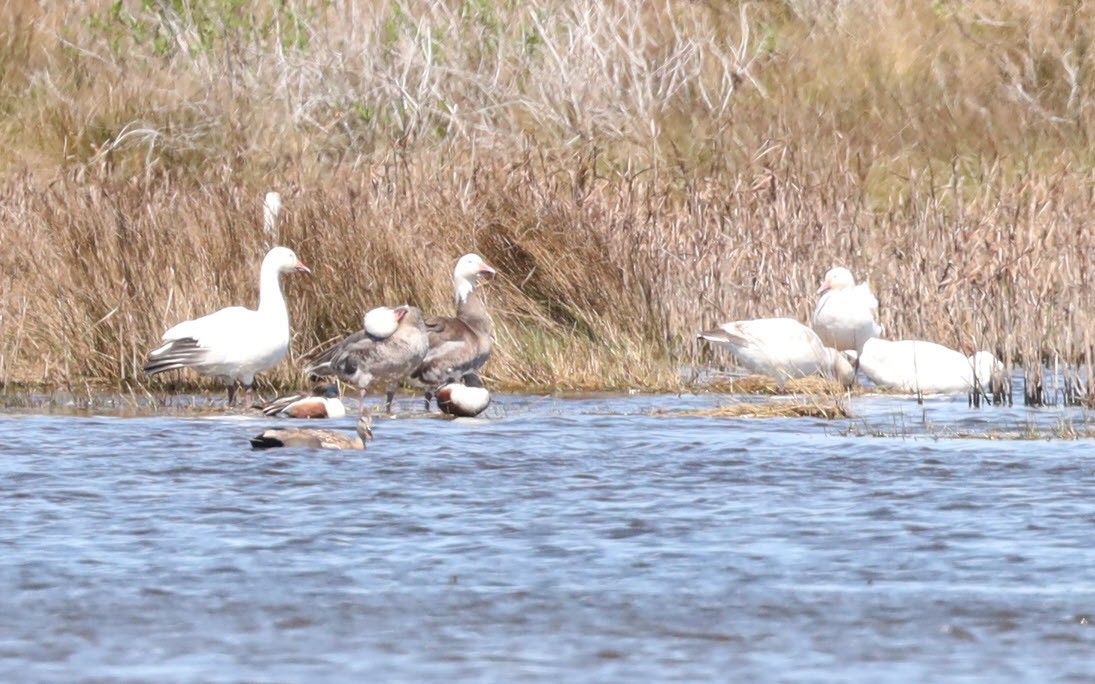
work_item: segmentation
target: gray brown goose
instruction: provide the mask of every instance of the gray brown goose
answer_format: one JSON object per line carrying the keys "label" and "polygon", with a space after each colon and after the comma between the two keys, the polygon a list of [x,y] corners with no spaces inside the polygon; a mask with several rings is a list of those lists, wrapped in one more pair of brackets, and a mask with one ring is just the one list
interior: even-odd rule
{"label": "gray brown goose", "polygon": [[[369,385],[378,381],[384,384],[386,391],[386,409],[389,413],[397,386],[418,367],[430,347],[421,309],[405,305],[390,310],[391,316],[386,315],[383,307],[365,315],[364,327],[312,358],[304,372],[319,376],[335,376],[359,388],[361,402],[360,413],[364,413],[364,400]],[[392,317],[397,322],[395,326],[379,325],[375,321],[384,321]]]}
{"label": "gray brown goose", "polygon": [[429,410],[433,394],[441,385],[459,381],[465,374],[477,372],[489,358],[491,350],[491,323],[488,311],[476,288],[479,279],[483,274],[493,275],[497,272],[477,254],[471,253],[459,259],[453,273],[456,307],[456,317],[433,317],[426,320],[426,327],[429,338],[429,350],[421,364],[412,374],[412,378],[425,386],[426,409]]}
{"label": "gray brown goose", "polygon": [[287,427],[268,429],[250,439],[253,449],[263,449],[281,447],[294,447],[332,449],[339,450],[364,449],[367,441],[372,438],[371,422],[368,416],[361,416],[358,421],[355,435],[351,435],[343,431],[324,429]]}

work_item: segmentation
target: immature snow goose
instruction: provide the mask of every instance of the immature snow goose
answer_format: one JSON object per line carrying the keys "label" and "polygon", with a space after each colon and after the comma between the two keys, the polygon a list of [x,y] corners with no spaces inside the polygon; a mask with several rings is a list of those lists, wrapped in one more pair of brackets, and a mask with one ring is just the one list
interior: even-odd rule
{"label": "immature snow goose", "polygon": [[436,392],[438,407],[443,413],[458,417],[474,417],[480,414],[489,406],[491,399],[490,392],[483,385],[478,375],[474,373],[469,373],[464,375],[460,382],[452,382],[442,385]]}
{"label": "immature snow goose", "polygon": [[203,317],[179,323],[163,334],[163,346],[150,352],[144,370],[151,375],[178,368],[191,368],[202,374],[220,377],[227,383],[229,405],[234,401],[237,383],[246,388],[246,406],[250,406],[254,375],[278,364],[287,354],[289,343],[289,318],[279,279],[280,273],[311,272],[299,260],[293,251],[284,247],[274,247],[265,256],[260,270],[259,301],[257,311],[239,307],[229,307]]}
{"label": "immature snow goose", "polygon": [[[978,382],[989,383],[995,374],[997,361],[988,351],[967,357],[960,352],[935,343],[919,340],[904,340],[896,341],[879,338],[873,338],[866,341],[858,358],[858,366],[870,380],[880,387],[910,394],[933,394],[968,393],[974,389],[974,368],[977,363]],[[853,352],[845,352],[851,357]]]}
{"label": "immature snow goose", "polygon": [[835,379],[845,387],[851,387],[855,380],[855,372],[848,360],[834,349],[825,347],[820,338],[813,330],[795,320],[787,318],[772,318],[729,322],[699,334],[700,338],[723,346],[732,352],[741,365],[753,372],[774,377],[782,383],[789,379],[818,374]]}
{"label": "immature snow goose", "polygon": [[265,405],[262,409],[264,415],[293,418],[340,418],[346,415],[345,407],[339,396],[339,391],[336,385],[328,383],[316,385],[311,394],[296,394],[278,398]]}
{"label": "immature snow goose", "polygon": [[426,408],[428,411],[434,391],[443,384],[457,381],[466,374],[475,372],[485,364],[491,352],[491,321],[486,308],[476,289],[478,279],[485,274],[493,275],[497,272],[477,254],[466,254],[458,260],[453,273],[456,307],[456,317],[432,317],[425,322],[429,337],[429,350],[419,367],[413,372],[412,377],[425,386]]}
{"label": "immature snow goose", "polygon": [[368,440],[373,438],[369,416],[361,416],[356,424],[356,435],[351,435],[345,432],[327,429],[303,428],[276,428],[268,429],[250,439],[253,449],[257,450],[278,447],[294,447],[331,449],[338,450],[364,449]]}
{"label": "immature snow goose", "polygon": [[882,334],[882,328],[877,322],[878,302],[867,283],[857,284],[849,269],[838,267],[828,271],[817,293],[820,297],[813,314],[812,325],[824,345],[841,351],[850,350],[861,352],[864,344],[868,339]]}
{"label": "immature snow goose", "polygon": [[359,388],[361,400],[360,413],[365,413],[364,400],[368,386],[375,381],[383,382],[387,392],[386,410],[390,413],[396,388],[422,361],[430,346],[422,314],[419,308],[405,305],[392,309],[382,307],[371,311],[364,316],[363,328],[312,358],[304,372],[312,375],[323,376],[334,375]]}

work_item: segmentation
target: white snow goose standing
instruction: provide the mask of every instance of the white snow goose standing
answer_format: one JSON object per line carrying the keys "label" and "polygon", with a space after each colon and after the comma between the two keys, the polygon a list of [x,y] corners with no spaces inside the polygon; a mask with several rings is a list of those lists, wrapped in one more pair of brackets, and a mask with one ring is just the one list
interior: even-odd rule
{"label": "white snow goose standing", "polygon": [[361,416],[356,425],[356,436],[338,430],[288,427],[267,429],[249,440],[255,450],[280,447],[295,447],[316,449],[355,450],[365,449],[367,441],[373,438],[369,416]]}
{"label": "white snow goose standing", "polygon": [[[863,345],[862,353],[858,354],[858,366],[870,380],[880,387],[910,394],[943,394],[972,392],[974,385],[974,369],[976,363],[979,384],[990,382],[996,373],[998,361],[987,351],[968,357],[960,352],[936,343],[919,340],[904,340],[896,341],[873,337]],[[848,355],[854,358],[854,354],[849,350]]]}
{"label": "white snow goose standing", "polygon": [[429,337],[429,350],[421,364],[411,376],[425,387],[426,410],[429,410],[434,391],[444,384],[458,381],[467,374],[476,372],[485,364],[491,353],[491,323],[488,311],[476,288],[479,279],[483,274],[493,275],[497,272],[477,254],[466,254],[458,260],[453,273],[456,307],[456,317],[434,317],[427,319],[426,326]]}
{"label": "white snow goose standing", "polygon": [[265,405],[262,409],[264,415],[274,417],[303,418],[340,418],[346,415],[345,407],[339,396],[339,390],[335,384],[324,383],[315,386],[311,394],[296,394],[278,398]]}
{"label": "white snow goose standing", "polygon": [[819,336],[812,330],[798,321],[787,318],[771,318],[729,322],[699,334],[699,338],[721,345],[731,352],[742,366],[753,372],[773,377],[782,383],[789,379],[820,375],[837,380],[843,387],[851,387],[855,380],[855,371],[847,359],[835,350],[824,346]]}
{"label": "white snow goose standing", "polygon": [[150,352],[143,370],[150,375],[181,368],[191,368],[203,375],[218,376],[227,384],[229,405],[233,403],[238,383],[246,388],[246,406],[250,406],[254,375],[276,366],[288,352],[290,334],[288,313],[279,278],[280,273],[310,272],[293,251],[285,247],[274,247],[265,256],[260,270],[259,301],[257,311],[241,307],[229,307],[203,317],[179,323],[164,333],[162,346]]}
{"label": "white snow goose standing", "polygon": [[850,350],[861,352],[864,344],[868,339],[882,334],[883,329],[877,322],[878,302],[867,283],[856,284],[854,277],[847,268],[837,267],[827,272],[817,293],[820,297],[813,314],[812,325],[824,345],[841,351]]}
{"label": "white snow goose standing", "polygon": [[279,193],[274,191],[269,191],[265,196],[263,204],[263,219],[264,232],[270,241],[270,244],[276,244],[278,240],[278,218],[281,206],[281,197]]}
{"label": "white snow goose standing", "polygon": [[392,310],[382,306],[365,314],[363,328],[313,357],[304,372],[319,376],[334,375],[358,388],[361,396],[360,414],[365,414],[364,399],[369,385],[376,381],[382,382],[386,389],[386,410],[390,413],[396,388],[422,361],[430,347],[421,310],[416,307],[403,305]]}
{"label": "white snow goose standing", "polygon": [[438,407],[443,413],[457,417],[474,417],[479,415],[489,406],[491,399],[490,392],[484,387],[480,378],[476,373],[466,373],[460,382],[452,382],[442,385],[436,393]]}

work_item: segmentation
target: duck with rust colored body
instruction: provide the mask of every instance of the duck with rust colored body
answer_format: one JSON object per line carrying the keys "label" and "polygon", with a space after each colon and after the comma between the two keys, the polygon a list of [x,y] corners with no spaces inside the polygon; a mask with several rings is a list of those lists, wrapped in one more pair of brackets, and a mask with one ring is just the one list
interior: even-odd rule
{"label": "duck with rust colored body", "polygon": [[437,404],[442,413],[456,417],[475,417],[482,413],[489,405],[491,401],[491,394],[483,385],[478,375],[474,373],[469,373],[464,375],[460,382],[452,382],[442,385],[436,392]]}
{"label": "duck with rust colored body", "polygon": [[244,385],[246,392],[246,406],[250,406],[254,376],[277,365],[287,355],[290,338],[289,317],[279,278],[281,273],[310,272],[291,249],[275,246],[266,255],[261,265],[259,303],[256,311],[241,307],[229,307],[203,317],[179,323],[164,333],[162,346],[149,353],[143,371],[152,375],[175,369],[190,368],[202,374],[221,378],[227,385],[229,405],[234,402],[237,385]]}
{"label": "duck with rust colored body", "polygon": [[429,340],[429,349],[422,362],[412,374],[412,378],[425,387],[426,410],[430,410],[430,403],[437,388],[448,383],[457,382],[467,374],[477,372],[488,360],[492,347],[490,315],[476,287],[482,275],[493,275],[497,272],[477,254],[467,254],[459,259],[454,269],[453,276],[456,305],[456,317],[435,317],[427,319],[426,324]]}
{"label": "duck with rust colored body", "polygon": [[268,429],[250,439],[253,449],[257,450],[281,447],[296,447],[318,449],[347,450],[364,450],[368,440],[372,439],[371,422],[367,416],[361,416],[357,423],[355,436],[342,431],[326,429],[288,427]]}
{"label": "duck with rust colored body", "polygon": [[325,383],[316,386],[311,394],[298,394],[281,397],[274,400],[262,407],[263,415],[274,417],[301,418],[305,419],[316,418],[340,418],[346,415],[345,407],[339,396],[339,390],[335,384]]}
{"label": "duck with rust colored body", "polygon": [[359,389],[361,402],[359,412],[363,414],[365,410],[364,400],[369,385],[377,381],[382,382],[386,389],[386,410],[390,413],[396,387],[420,365],[430,346],[422,313],[417,307],[403,305],[392,310],[382,306],[367,313],[363,321],[363,328],[312,358],[304,372],[318,376],[335,376]]}

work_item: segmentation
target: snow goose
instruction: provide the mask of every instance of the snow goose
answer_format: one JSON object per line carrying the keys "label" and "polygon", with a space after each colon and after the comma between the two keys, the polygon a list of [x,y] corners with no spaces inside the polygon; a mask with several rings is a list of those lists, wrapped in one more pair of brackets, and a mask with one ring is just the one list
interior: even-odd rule
{"label": "snow goose", "polygon": [[491,352],[491,321],[485,305],[476,290],[478,279],[485,274],[493,275],[497,272],[476,253],[461,256],[454,269],[453,278],[456,302],[456,317],[432,317],[425,322],[429,338],[429,350],[421,364],[412,374],[412,378],[425,386],[426,409],[429,410],[434,391],[443,384],[457,381],[466,374],[475,372],[485,364]]}
{"label": "snow goose", "polygon": [[296,447],[318,449],[350,450],[354,449],[359,450],[364,449],[368,440],[373,438],[369,416],[361,416],[356,425],[356,436],[338,430],[307,428],[277,428],[267,429],[249,440],[255,450],[279,447]]}
{"label": "snow goose", "polygon": [[181,368],[191,368],[201,374],[219,377],[227,384],[229,405],[233,403],[238,383],[246,388],[246,406],[250,406],[254,375],[278,364],[287,354],[289,343],[289,317],[279,278],[280,273],[310,272],[293,251],[285,247],[274,247],[265,256],[260,270],[259,303],[257,311],[241,307],[229,307],[203,317],[179,323],[164,333],[162,346],[150,352],[143,370],[150,375]]}
{"label": "snow goose", "polygon": [[882,328],[877,322],[878,302],[867,283],[857,284],[849,269],[838,267],[828,271],[817,293],[820,297],[813,314],[812,325],[824,345],[841,351],[850,350],[861,352],[864,344],[868,339],[882,334]]}
{"label": "snow goose", "polygon": [[277,223],[281,205],[281,197],[279,193],[272,191],[266,194],[263,202],[264,226],[264,232],[267,236],[272,244],[276,244],[278,240],[278,227]]}
{"label": "snow goose", "polygon": [[303,418],[340,418],[346,415],[345,407],[339,396],[339,391],[337,385],[325,383],[316,386],[310,394],[296,394],[278,398],[265,405],[262,409],[264,415],[274,417]]}
{"label": "snow goose", "polygon": [[480,414],[489,406],[491,399],[490,392],[483,385],[478,375],[474,373],[466,373],[460,382],[452,382],[442,385],[436,392],[438,406],[442,413],[458,417],[474,417]]}
{"label": "snow goose", "polygon": [[854,385],[855,372],[848,360],[834,349],[825,347],[817,333],[796,320],[785,318],[772,318],[729,322],[699,334],[699,338],[718,344],[732,352],[740,364],[752,372],[770,376],[783,383],[788,379],[818,374],[835,379],[845,387]]}
{"label": "snow goose", "polygon": [[[870,380],[880,387],[910,394],[934,394],[967,393],[973,390],[974,363],[978,363],[974,356],[968,357],[960,352],[936,343],[919,340],[888,340],[876,337],[866,341],[858,358],[858,366]],[[978,369],[978,373],[985,372],[990,380],[993,374],[995,357],[987,360],[987,367]],[[853,359],[857,356],[850,350],[847,355]]]}
{"label": "snow goose", "polygon": [[427,352],[429,344],[422,312],[416,307],[403,305],[392,310],[382,306],[366,314],[363,320],[363,328],[313,357],[304,372],[319,376],[333,375],[359,388],[361,400],[360,413],[365,413],[364,400],[368,386],[376,380],[384,383],[386,390],[386,410],[390,413],[396,387],[421,363]]}

